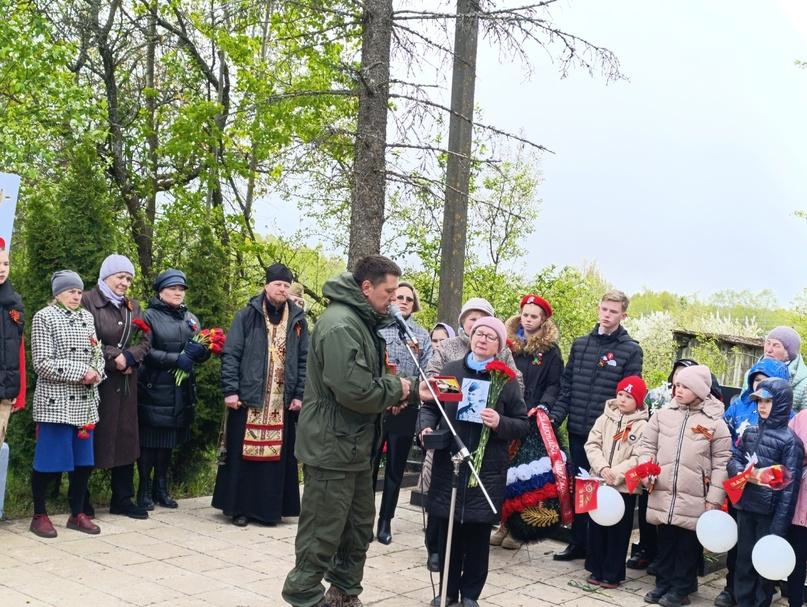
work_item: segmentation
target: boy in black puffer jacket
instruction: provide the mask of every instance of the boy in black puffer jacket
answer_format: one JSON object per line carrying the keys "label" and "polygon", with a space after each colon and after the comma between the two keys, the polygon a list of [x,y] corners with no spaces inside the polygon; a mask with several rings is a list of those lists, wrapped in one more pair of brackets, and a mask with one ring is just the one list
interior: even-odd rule
{"label": "boy in black puffer jacket", "polygon": [[[793,397],[792,388],[787,380],[772,377],[760,383],[750,398],[758,402],[759,425],[748,428],[737,443],[728,466],[729,477],[733,477],[743,472],[747,464],[745,454],[756,454],[755,470],[736,505],[738,512],[738,550],[734,586],[735,597],[739,605],[769,606],[773,593],[773,583],[757,574],[752,563],[752,552],[756,543],[761,537],[772,534],[786,538],[797,500],[801,478],[803,458],[803,443],[788,426]],[[773,465],[783,465],[790,482],[779,491],[758,482],[759,471]]]}

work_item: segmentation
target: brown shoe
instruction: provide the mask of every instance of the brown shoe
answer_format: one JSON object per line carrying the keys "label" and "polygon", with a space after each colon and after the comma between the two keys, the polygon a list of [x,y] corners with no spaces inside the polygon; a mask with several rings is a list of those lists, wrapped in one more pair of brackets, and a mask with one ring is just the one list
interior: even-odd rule
{"label": "brown shoe", "polygon": [[79,513],[76,517],[70,516],[67,521],[67,528],[89,534],[96,535],[100,533],[100,527],[92,522],[88,516],[83,513]]}
{"label": "brown shoe", "polygon": [[38,515],[34,515],[29,528],[31,532],[40,537],[45,538],[53,538],[57,537],[57,533],[47,514],[42,514]]}
{"label": "brown shoe", "polygon": [[353,595],[349,595],[343,590],[332,585],[331,585],[325,596],[325,600],[330,607],[363,607],[363,604],[357,596]]}

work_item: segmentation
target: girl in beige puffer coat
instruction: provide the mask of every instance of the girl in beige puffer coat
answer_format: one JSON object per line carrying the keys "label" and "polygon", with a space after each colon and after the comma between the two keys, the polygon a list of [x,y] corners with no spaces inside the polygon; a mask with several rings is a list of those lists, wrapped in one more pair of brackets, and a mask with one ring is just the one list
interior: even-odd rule
{"label": "girl in beige puffer coat", "polygon": [[607,484],[619,491],[626,507],[622,518],[616,525],[604,527],[591,520],[588,526],[586,569],[591,573],[586,582],[606,588],[616,588],[625,578],[625,560],[632,530],[636,496],[629,491],[625,483],[625,473],[637,466],[640,441],[649,416],[643,404],[648,389],[640,376],[630,376],[621,380],[617,386],[617,397],[606,402],[604,412],[596,421],[588,437],[585,448],[592,475],[604,478]]}
{"label": "girl in beige puffer coat", "polygon": [[651,485],[647,516],[648,523],[658,525],[659,540],[656,585],[645,597],[648,602],[657,602],[665,607],[676,607],[686,603],[688,593],[696,581],[699,545],[695,532],[697,520],[705,510],[720,508],[725,498],[723,482],[727,477],[726,465],[731,456],[731,437],[723,418],[724,405],[710,395],[711,374],[707,366],[697,365],[681,370],[675,379],[675,396],[668,408],[659,410],[651,419],[644,431],[640,451],[639,462],[654,461],[661,467],[661,474]]}

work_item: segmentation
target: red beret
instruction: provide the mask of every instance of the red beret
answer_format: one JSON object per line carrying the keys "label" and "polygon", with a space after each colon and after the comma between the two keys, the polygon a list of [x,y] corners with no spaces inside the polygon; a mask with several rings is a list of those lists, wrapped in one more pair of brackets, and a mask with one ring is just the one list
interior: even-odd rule
{"label": "red beret", "polygon": [[527,304],[533,304],[539,306],[544,312],[547,318],[552,317],[553,311],[551,304],[546,300],[534,294],[527,294],[521,299],[520,306],[522,309]]}

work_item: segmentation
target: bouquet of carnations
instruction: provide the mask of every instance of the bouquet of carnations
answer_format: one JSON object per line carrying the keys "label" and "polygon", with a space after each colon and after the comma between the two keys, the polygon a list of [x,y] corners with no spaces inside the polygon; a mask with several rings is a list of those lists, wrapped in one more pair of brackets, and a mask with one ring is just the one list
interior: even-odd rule
{"label": "bouquet of carnations", "polygon": [[[485,369],[490,375],[490,387],[487,398],[485,408],[495,408],[502,391],[507,383],[516,377],[516,372],[500,360],[494,360],[486,365]],[[490,429],[487,425],[483,425],[478,446],[473,456],[472,466],[478,475],[481,471],[482,463],[486,446],[489,439]],[[472,488],[478,486],[478,482],[476,476],[472,475],[469,479],[468,486]]]}
{"label": "bouquet of carnations", "polygon": [[[207,329],[203,329],[192,338],[193,341],[204,346],[215,356],[220,356],[223,351],[226,339],[226,336],[222,328],[217,327]],[[175,377],[176,385],[179,385],[189,377],[190,373],[181,369],[177,368],[173,370]]]}

